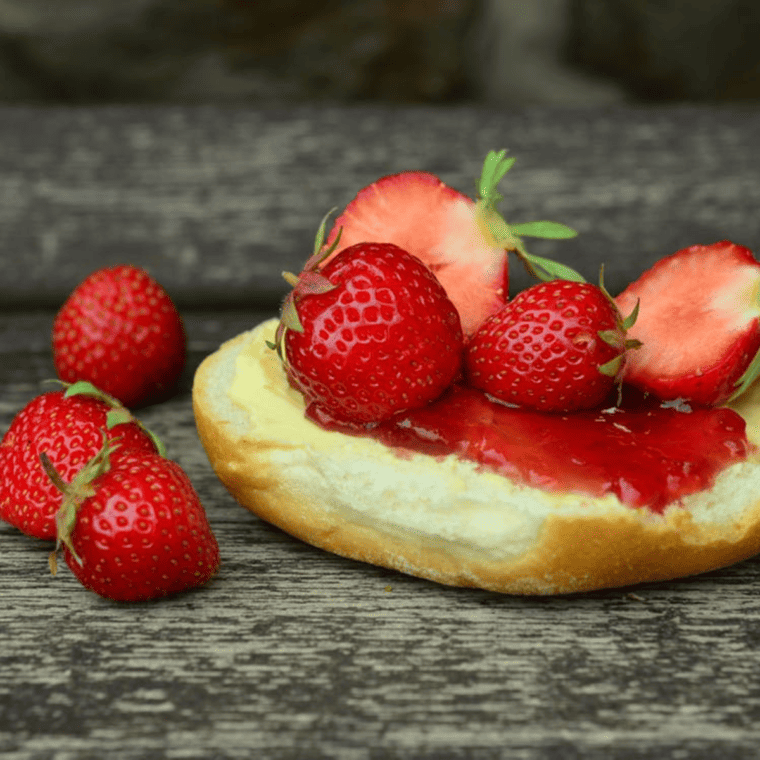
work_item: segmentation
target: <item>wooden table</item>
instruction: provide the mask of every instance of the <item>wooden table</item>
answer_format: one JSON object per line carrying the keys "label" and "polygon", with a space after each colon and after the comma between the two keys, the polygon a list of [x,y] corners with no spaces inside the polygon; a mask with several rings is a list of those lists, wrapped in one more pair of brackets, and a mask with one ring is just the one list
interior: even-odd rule
{"label": "wooden table", "polygon": [[[153,603],[119,606],[81,588],[66,568],[52,579],[47,570],[48,545],[0,524],[0,755],[5,760],[92,760],[104,758],[336,758],[340,760],[400,758],[756,758],[760,739],[760,559],[684,581],[556,598],[520,598],[446,587],[328,555],[284,535],[237,506],[213,475],[195,433],[190,398],[192,371],[220,342],[276,312],[278,269],[296,266],[330,194],[345,202],[364,180],[408,161],[455,178],[478,172],[475,157],[505,141],[525,148],[524,192],[511,191],[522,218],[548,215],[584,228],[589,247],[566,243],[577,262],[590,266],[603,257],[629,274],[677,245],[728,237],[751,246],[760,244],[758,114],[701,111],[563,112],[394,111],[333,109],[262,114],[251,112],[0,109],[0,234],[5,311],[0,316],[0,431],[53,373],[48,340],[57,298],[99,262],[133,259],[150,264],[183,307],[190,347],[187,371],[177,396],[140,414],[191,476],[219,540],[223,563],[219,577],[203,589]],[[270,243],[248,216],[252,207],[268,209],[265,222],[276,228]],[[299,156],[270,149],[283,132],[298,135]],[[415,142],[407,126],[424,117],[434,143]],[[336,134],[323,135],[324,125],[341,123],[342,150]],[[322,174],[304,181],[295,168],[298,163]],[[478,124],[472,145],[459,132]],[[250,266],[235,270],[246,250]]]}

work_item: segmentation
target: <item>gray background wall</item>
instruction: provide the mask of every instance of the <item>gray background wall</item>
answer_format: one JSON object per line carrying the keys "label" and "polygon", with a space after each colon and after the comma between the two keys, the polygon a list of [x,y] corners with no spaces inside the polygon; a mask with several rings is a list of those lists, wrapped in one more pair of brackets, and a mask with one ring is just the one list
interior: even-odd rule
{"label": "gray background wall", "polygon": [[404,102],[473,102],[505,104],[555,103],[570,105],[673,101],[745,101],[760,98],[760,2],[753,0],[255,0],[0,0],[0,101],[33,103],[204,102],[266,103],[383,101]]}

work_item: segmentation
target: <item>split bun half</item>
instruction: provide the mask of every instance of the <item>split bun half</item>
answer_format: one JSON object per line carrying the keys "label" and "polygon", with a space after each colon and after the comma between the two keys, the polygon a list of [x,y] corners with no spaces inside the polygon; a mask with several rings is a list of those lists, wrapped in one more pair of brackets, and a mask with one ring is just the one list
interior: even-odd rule
{"label": "split bun half", "polygon": [[[194,378],[193,403],[198,433],[217,477],[243,507],[299,539],[332,553],[450,585],[480,588],[513,594],[540,595],[576,592],[678,578],[727,566],[760,552],[760,461],[754,458],[732,465],[720,473],[711,487],[667,507],[662,515],[626,506],[613,495],[597,498],[577,493],[553,493],[520,484],[452,455],[440,459],[422,453],[396,452],[374,439],[325,430],[305,419],[303,397],[289,385],[276,353],[265,345],[274,335],[277,321],[272,319],[230,340],[203,361]],[[758,439],[760,393],[749,395],[737,408],[748,422],[748,437]]]}

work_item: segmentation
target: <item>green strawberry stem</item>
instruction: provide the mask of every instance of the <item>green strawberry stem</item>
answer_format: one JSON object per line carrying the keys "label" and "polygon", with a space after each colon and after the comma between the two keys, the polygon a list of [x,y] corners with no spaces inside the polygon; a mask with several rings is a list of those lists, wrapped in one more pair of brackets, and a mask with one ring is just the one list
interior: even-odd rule
{"label": "green strawberry stem", "polygon": [[585,278],[572,268],[545,258],[530,254],[522,241],[522,236],[527,236],[548,239],[568,239],[576,236],[577,232],[563,224],[544,220],[511,225],[496,211],[496,205],[504,198],[497,190],[498,184],[515,163],[515,158],[506,158],[506,148],[499,151],[490,151],[485,159],[481,176],[477,184],[479,196],[477,203],[479,216],[481,223],[494,240],[495,244],[515,253],[531,275],[542,281],[564,279],[579,282],[585,282]]}

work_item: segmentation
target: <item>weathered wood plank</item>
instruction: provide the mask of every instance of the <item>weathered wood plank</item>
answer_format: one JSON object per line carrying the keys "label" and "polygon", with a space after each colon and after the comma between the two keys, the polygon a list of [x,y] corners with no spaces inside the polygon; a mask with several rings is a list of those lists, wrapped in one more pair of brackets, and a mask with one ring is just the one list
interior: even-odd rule
{"label": "weathered wood plank", "polygon": [[[223,563],[220,575],[206,588],[157,603],[126,605],[111,604],[82,589],[65,568],[53,579],[47,573],[48,544],[24,537],[8,526],[0,526],[0,754],[11,760],[180,757],[185,758],[497,758],[572,758],[753,757],[760,737],[760,600],[760,559],[684,581],[568,597],[527,599],[449,588],[331,556],[294,540],[250,515],[231,500],[211,471],[195,433],[187,384],[173,400],[144,410],[141,417],[162,436],[199,491],[220,542]],[[0,431],[53,371],[43,338],[51,314],[40,313],[29,349],[4,350],[0,364]],[[186,317],[192,350],[189,372],[218,342],[262,315],[191,314]],[[0,316],[0,337],[18,317]]]}
{"label": "weathered wood plank", "polygon": [[[147,266],[182,305],[269,307],[284,293],[281,270],[297,270],[311,250],[315,229],[328,209],[342,206],[363,186],[388,173],[418,168],[436,172],[448,183],[470,195],[487,150],[506,146],[519,160],[504,184],[504,212],[513,222],[548,217],[577,227],[580,237],[563,243],[534,242],[536,253],[555,253],[593,278],[604,261],[609,288],[619,290],[654,260],[683,246],[729,238],[751,247],[760,244],[760,192],[759,115],[758,111],[695,108],[584,110],[527,109],[509,112],[479,108],[384,108],[367,106],[270,110],[197,108],[1,109],[0,125],[0,304],[55,306],[85,274],[103,263],[131,262]],[[517,285],[525,283],[520,267],[514,267]]]}
{"label": "weathered wood plank", "polygon": [[[0,525],[0,754],[12,760],[179,757],[200,758],[572,758],[755,757],[760,731],[758,559],[690,580],[571,597],[523,599],[444,587],[327,555],[260,522],[233,502],[211,471],[194,430],[190,401],[192,370],[218,343],[270,315],[282,293],[279,271],[300,266],[322,213],[383,173],[416,167],[432,170],[466,193],[488,148],[506,146],[520,159],[504,189],[510,219],[550,217],[575,225],[583,235],[561,244],[564,256],[591,277],[603,260],[613,290],[661,255],[684,245],[727,237],[756,248],[760,239],[760,154],[756,149],[760,112],[690,109],[598,111],[328,108],[273,111],[197,109],[21,109],[0,110],[0,313],[0,341],[0,431],[54,372],[48,349],[52,310],[92,267],[129,260],[149,266],[185,309],[191,358],[177,397],[141,412],[191,477],[206,507],[222,548],[222,573],[208,588],[158,603],[120,607],[82,590],[65,568],[55,580],[47,575],[47,546]],[[192,312],[199,307],[241,311]]]}

